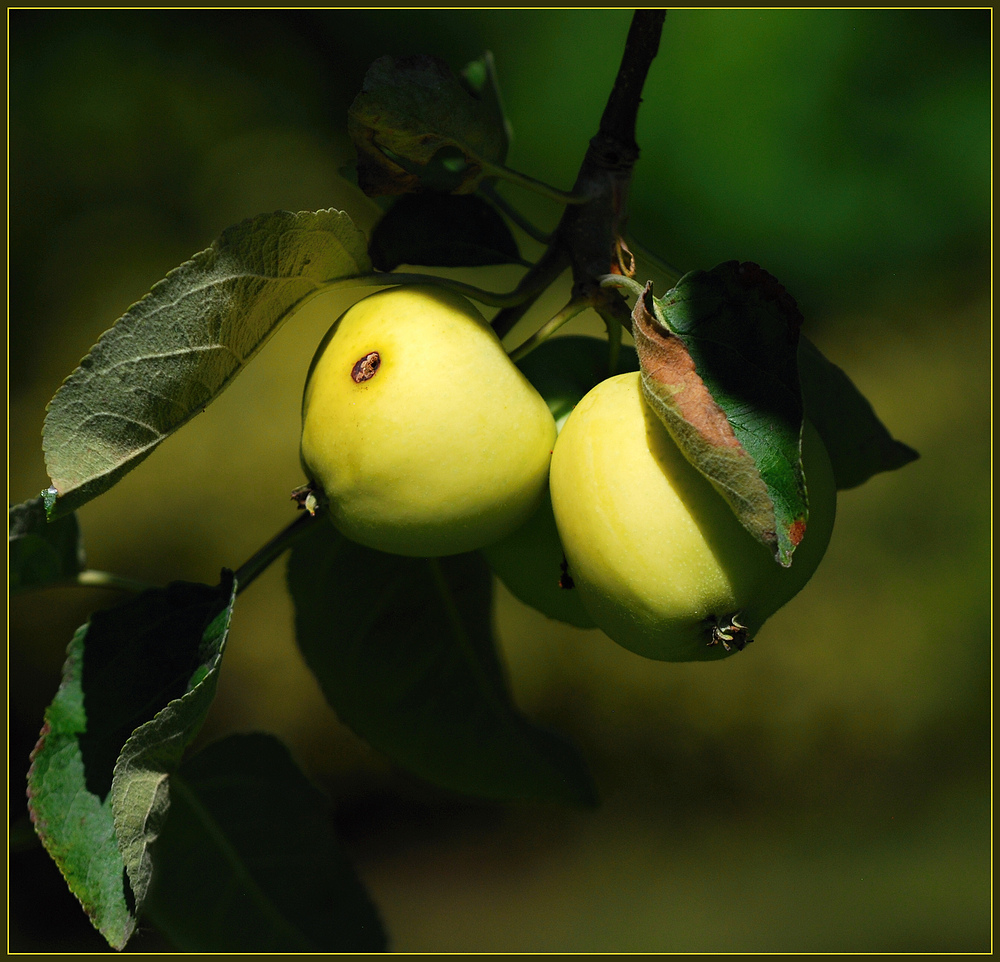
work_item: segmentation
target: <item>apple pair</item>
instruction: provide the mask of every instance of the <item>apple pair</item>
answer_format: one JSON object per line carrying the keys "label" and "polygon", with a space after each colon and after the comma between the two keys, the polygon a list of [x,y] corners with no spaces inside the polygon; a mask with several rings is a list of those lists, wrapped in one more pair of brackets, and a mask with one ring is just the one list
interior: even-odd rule
{"label": "apple pair", "polygon": [[383,551],[414,556],[436,556],[483,549],[497,574],[521,599],[549,615],[585,628],[595,623],[620,645],[650,658],[678,661],[722,657],[751,639],[764,621],[803,587],[824,554],[835,514],[835,487],[826,449],[808,422],[803,433],[803,464],[810,487],[809,532],[786,569],[743,528],[714,487],[686,460],[642,396],[636,371],[601,381],[581,399],[559,432],[548,403],[506,355],[490,325],[466,299],[443,288],[403,285],[360,300],[334,323],[315,355],[304,394],[301,450],[304,466],[326,495],[333,524],[348,538]]}

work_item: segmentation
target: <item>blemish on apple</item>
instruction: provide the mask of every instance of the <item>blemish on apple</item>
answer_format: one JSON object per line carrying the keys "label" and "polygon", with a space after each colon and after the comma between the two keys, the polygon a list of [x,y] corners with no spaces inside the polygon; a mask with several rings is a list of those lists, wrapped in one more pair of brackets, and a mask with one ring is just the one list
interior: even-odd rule
{"label": "blemish on apple", "polygon": [[378,351],[373,351],[366,354],[357,360],[353,366],[351,373],[352,380],[356,383],[361,383],[370,380],[377,372],[381,364],[381,359]]}

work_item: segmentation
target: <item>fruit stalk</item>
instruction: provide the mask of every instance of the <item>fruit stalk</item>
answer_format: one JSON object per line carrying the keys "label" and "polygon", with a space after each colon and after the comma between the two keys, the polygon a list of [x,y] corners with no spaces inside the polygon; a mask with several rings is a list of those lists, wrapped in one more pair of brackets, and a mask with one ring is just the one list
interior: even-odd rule
{"label": "fruit stalk", "polygon": [[321,513],[305,513],[287,526],[264,545],[236,570],[237,593],[241,593],[279,557],[301,537],[322,517]]}

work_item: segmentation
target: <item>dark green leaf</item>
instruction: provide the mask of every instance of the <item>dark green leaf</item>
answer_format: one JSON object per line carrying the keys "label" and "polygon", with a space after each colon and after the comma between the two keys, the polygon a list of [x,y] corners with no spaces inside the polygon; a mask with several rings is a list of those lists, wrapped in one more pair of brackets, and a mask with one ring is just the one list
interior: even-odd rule
{"label": "dark green leaf", "polygon": [[519,361],[517,366],[546,401],[559,427],[582,397],[601,381],[615,374],[640,370],[636,350],[628,346],[621,347],[617,364],[613,372],[609,366],[609,345],[606,340],[594,337],[570,335],[550,338]]}
{"label": "dark green leaf", "polygon": [[478,196],[429,193],[402,196],[374,228],[368,251],[377,270],[391,271],[401,264],[460,267],[513,263],[523,263],[515,240],[503,218],[484,200]]}
{"label": "dark green leaf", "polygon": [[394,57],[386,56],[375,61],[365,75],[362,88],[349,109],[348,130],[357,151],[359,186],[369,195],[412,193],[424,189],[453,193],[473,193],[483,174],[483,162],[502,164],[507,148],[507,131],[492,97],[480,99],[439,59],[427,56]]}
{"label": "dark green leaf", "polygon": [[43,495],[9,508],[9,590],[13,592],[40,587],[71,579],[85,567],[85,561],[79,527],[74,513],[48,523]]}
{"label": "dark green leaf", "polygon": [[595,790],[576,750],[560,737],[527,721],[512,705],[490,630],[491,579],[488,567],[478,553],[426,560],[385,554],[351,543],[328,525],[315,529],[292,550],[287,574],[296,609],[296,628],[300,648],[334,710],[357,734],[394,761],[427,780],[453,790],[499,799],[535,799],[587,804],[593,800]]}
{"label": "dark green leaf", "polygon": [[800,452],[803,410],[797,370],[797,346],[802,319],[794,300],[772,276],[755,264],[729,261],[709,271],[690,272],[660,300],[647,295],[638,301],[633,316],[644,394],[688,459],[713,482],[748,530],[773,551],[780,564],[790,565],[793,551],[804,533],[808,509]]}
{"label": "dark green leaf", "polygon": [[[136,902],[116,836],[111,789],[115,763],[129,735],[175,698],[180,698],[205,678],[205,668],[215,664],[221,642],[214,621],[228,607],[234,585],[228,573],[219,587],[181,583],[146,592],[114,608],[97,613],[75,635],[69,647],[60,687],[48,710],[28,775],[29,810],[39,837],[94,924],[114,948],[123,948],[134,929]],[[191,723],[189,714],[178,733],[183,739]]]}
{"label": "dark green leaf", "polygon": [[105,491],[152,452],[170,434],[211,403],[261,347],[285,317],[328,283],[370,271],[365,238],[345,213],[332,210],[294,214],[287,212],[262,215],[226,230],[213,245],[170,273],[106,332],[51,400],[42,437],[46,461],[57,499],[51,511],[64,514]]}
{"label": "dark green leaf", "polygon": [[[168,777],[180,763],[182,755],[200,728],[214,700],[220,666],[235,601],[236,583],[228,575],[225,584],[231,593],[228,602],[202,631],[200,644],[189,661],[194,670],[188,679],[186,691],[166,704],[156,715],[136,729],[125,743],[115,765],[111,788],[112,804],[116,832],[136,904],[141,909],[148,889],[152,868],[150,845],[157,837],[170,804]],[[177,624],[179,636],[166,641],[180,650],[195,640],[196,632]],[[209,613],[217,607],[217,601],[206,595],[207,606],[199,601],[192,605],[193,629],[199,624],[198,610]],[[158,653],[149,651],[143,661],[154,662]]]}
{"label": "dark green leaf", "polygon": [[838,489],[846,489],[860,485],[877,473],[898,469],[920,457],[916,451],[900,441],[894,440],[877,416],[868,401],[858,390],[844,371],[830,361],[805,337],[799,343],[799,368],[806,414],[815,426],[829,453]]}
{"label": "dark green leaf", "polygon": [[169,779],[170,808],[164,827],[153,847],[154,877],[144,912],[181,952],[368,952],[384,950],[386,941],[378,913],[333,836],[326,799],[308,782],[280,741],[267,734],[234,735],[215,743],[185,762]]}

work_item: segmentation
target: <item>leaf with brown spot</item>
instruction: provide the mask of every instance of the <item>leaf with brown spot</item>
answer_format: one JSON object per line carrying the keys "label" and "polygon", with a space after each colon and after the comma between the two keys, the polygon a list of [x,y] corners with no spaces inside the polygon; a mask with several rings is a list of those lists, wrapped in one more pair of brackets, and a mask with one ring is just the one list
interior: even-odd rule
{"label": "leaf with brown spot", "polygon": [[733,508],[740,520],[757,539],[772,547],[776,539],[774,511],[764,483],[753,461],[740,444],[722,409],[715,401],[697,372],[694,362],[681,339],[658,326],[645,307],[645,297],[637,302],[633,315],[633,332],[642,367],[642,392],[687,458],[713,482]]}
{"label": "leaf with brown spot", "polygon": [[712,481],[753,536],[773,550],[780,564],[789,565],[795,548],[805,532],[808,509],[801,459],[802,402],[795,362],[801,318],[795,302],[775,278],[755,264],[730,261],[708,271],[691,272],[661,299],[653,298],[648,288],[633,312],[633,326],[643,374],[644,394],[689,460]]}

